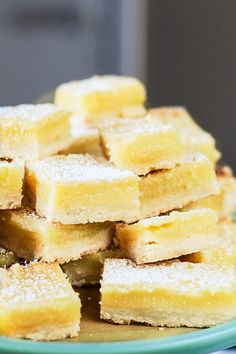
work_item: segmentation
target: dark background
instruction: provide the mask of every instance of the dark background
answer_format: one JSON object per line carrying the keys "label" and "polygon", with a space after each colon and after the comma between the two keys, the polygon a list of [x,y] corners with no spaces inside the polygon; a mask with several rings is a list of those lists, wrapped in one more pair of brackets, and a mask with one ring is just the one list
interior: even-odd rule
{"label": "dark background", "polygon": [[224,162],[231,164],[236,170],[236,0],[151,0],[150,5],[149,17],[148,72],[148,84],[151,100],[161,105],[166,104],[178,104],[187,106],[200,123],[214,134],[218,141],[218,145],[224,154]]}
{"label": "dark background", "polygon": [[235,140],[236,136],[235,110],[236,106],[236,0],[42,0],[38,2],[30,0],[0,0],[0,105],[30,102],[62,82],[77,78],[83,78],[96,74],[108,73],[136,75],[147,84],[149,100],[153,105],[185,105],[203,126],[214,134],[224,155],[224,161],[236,168]]}

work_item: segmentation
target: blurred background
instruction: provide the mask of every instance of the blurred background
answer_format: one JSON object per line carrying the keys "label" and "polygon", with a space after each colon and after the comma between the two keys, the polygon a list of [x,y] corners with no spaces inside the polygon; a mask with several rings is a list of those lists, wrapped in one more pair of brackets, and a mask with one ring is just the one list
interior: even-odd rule
{"label": "blurred background", "polygon": [[236,108],[235,94],[236,90],[236,20],[236,0],[230,0],[43,0],[39,1],[25,0],[0,0],[0,105],[11,105],[34,100],[46,92],[54,89],[59,83],[73,79],[85,78],[95,74],[111,73],[133,75],[138,77],[147,85],[150,105],[185,105],[202,126],[214,134],[224,155],[224,161],[236,168],[236,155],[234,151],[236,132],[235,114]]}

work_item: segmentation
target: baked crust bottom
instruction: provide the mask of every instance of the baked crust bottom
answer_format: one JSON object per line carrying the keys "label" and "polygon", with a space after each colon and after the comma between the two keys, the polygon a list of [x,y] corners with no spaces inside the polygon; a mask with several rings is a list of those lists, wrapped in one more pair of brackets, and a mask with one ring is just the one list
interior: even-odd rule
{"label": "baked crust bottom", "polygon": [[14,334],[15,339],[16,338],[21,338],[30,339],[36,341],[41,341],[39,340],[48,341],[61,339],[68,338],[72,338],[77,336],[80,330],[80,326],[76,324],[72,323],[65,326],[61,326],[61,327],[58,326],[55,328],[51,326],[47,326],[49,327],[44,329],[35,333],[36,332],[27,332],[29,333],[25,334],[18,333],[20,334]]}
{"label": "baked crust bottom", "polygon": [[115,310],[105,307],[101,308],[101,318],[109,322],[119,324],[142,323],[146,325],[150,325],[156,327],[179,327],[183,326],[190,327],[197,327],[199,328],[210,327],[236,318],[236,311],[233,312],[233,308],[225,308],[217,309],[217,312],[207,311],[207,308],[205,306],[204,311],[193,310],[189,310],[185,308],[181,311],[177,310],[179,309],[168,308],[159,311],[155,309],[149,310],[128,310],[124,309]]}

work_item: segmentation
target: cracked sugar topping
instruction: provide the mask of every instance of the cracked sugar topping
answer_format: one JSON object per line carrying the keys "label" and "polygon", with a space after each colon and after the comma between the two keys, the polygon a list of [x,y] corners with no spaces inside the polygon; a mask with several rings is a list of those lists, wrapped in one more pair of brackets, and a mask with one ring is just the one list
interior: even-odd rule
{"label": "cracked sugar topping", "polygon": [[236,271],[234,267],[226,266],[219,266],[207,264],[200,264],[184,262],[176,262],[164,264],[137,265],[131,261],[126,259],[107,259],[105,262],[102,287],[111,286],[120,287],[119,291],[128,291],[137,286],[141,289],[143,289],[149,292],[156,289],[164,289],[178,293],[183,293],[187,295],[196,295],[202,292],[208,291],[213,294],[219,291],[227,292],[228,291],[236,291]]}
{"label": "cracked sugar topping", "polygon": [[131,119],[119,119],[107,121],[103,124],[101,124],[100,129],[101,133],[107,135],[108,134],[114,135],[118,135],[122,137],[130,134],[133,135],[142,135],[150,133],[164,133],[175,130],[170,124],[164,124],[156,122],[150,122],[144,117],[139,118]]}
{"label": "cracked sugar topping", "polygon": [[66,278],[57,264],[49,264],[38,262],[33,262],[28,265],[22,266],[18,264],[13,265],[9,270],[4,269],[0,269],[0,301],[6,302],[17,303],[21,302],[24,304],[31,301],[39,301],[52,300],[65,297],[74,293]]}
{"label": "cracked sugar topping", "polygon": [[56,113],[60,111],[61,111],[56,105],[52,104],[35,104],[37,105],[29,104],[20,104],[22,105],[12,106],[0,107],[0,120],[4,120],[3,119],[7,120],[32,121],[37,121],[42,119],[48,116]]}
{"label": "cracked sugar topping", "polygon": [[73,81],[60,85],[59,88],[66,90],[72,94],[80,96],[81,95],[85,95],[93,92],[117,90],[131,86],[142,85],[137,79],[130,77],[120,77],[113,75],[106,75],[102,76],[94,76],[88,79],[77,81]]}
{"label": "cracked sugar topping", "polygon": [[47,159],[34,162],[28,164],[29,171],[32,169],[36,173],[38,177],[49,178],[54,181],[61,183],[94,181],[94,183],[102,181],[111,181],[117,179],[121,179],[129,177],[136,177],[132,172],[125,170],[120,170],[116,168],[110,163],[103,159],[97,159],[88,154],[72,154],[65,156],[61,155],[47,158]]}

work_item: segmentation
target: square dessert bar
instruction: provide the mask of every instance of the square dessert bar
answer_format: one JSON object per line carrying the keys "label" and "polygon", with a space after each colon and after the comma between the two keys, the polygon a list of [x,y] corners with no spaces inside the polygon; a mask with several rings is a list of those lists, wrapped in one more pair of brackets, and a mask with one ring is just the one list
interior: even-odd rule
{"label": "square dessert bar", "polygon": [[185,261],[197,263],[203,263],[223,265],[229,265],[236,266],[236,224],[233,220],[225,219],[219,223],[218,228],[218,233],[220,237],[220,243],[218,247],[200,251],[192,254],[180,257],[181,261]]}
{"label": "square dessert bar", "polygon": [[183,209],[189,209],[205,207],[210,208],[215,210],[221,218],[228,217],[236,211],[236,180],[230,168],[226,166],[221,168],[217,168],[216,172],[217,174],[217,179],[219,186],[220,191],[219,194],[210,196],[210,197],[191,203]]}
{"label": "square dessert bar", "polygon": [[37,212],[51,221],[56,221],[66,224],[71,224],[120,220],[128,222],[138,219],[139,213],[139,192],[138,177],[129,171],[120,170],[105,161],[96,159],[89,155],[79,155],[55,156],[44,160],[27,163],[26,186],[31,197],[35,202]]}
{"label": "square dessert bar", "polygon": [[178,208],[180,208],[189,203],[218,193],[219,189],[214,168],[212,162],[203,155],[199,154],[192,155],[189,155],[182,159],[171,169],[167,170],[153,171],[146,176],[142,176],[140,180],[140,186],[141,214],[142,218],[153,216]]}
{"label": "square dessert bar", "polygon": [[103,76],[95,76],[85,80],[73,81],[62,84],[56,89],[55,96],[55,103],[64,108],[71,110],[75,113],[83,117],[86,122],[89,123],[97,124],[106,117],[121,117],[125,116],[136,117],[144,114],[145,110],[143,105],[146,98],[146,91],[144,86],[141,82],[134,78],[128,77],[122,77],[110,75],[105,75]]}
{"label": "square dessert bar", "polygon": [[58,108],[52,104],[39,104],[37,105],[27,104],[10,107],[0,107],[0,132],[1,136],[0,151],[0,156],[7,158],[21,158],[25,160],[30,160],[42,158],[52,155],[63,149],[67,148],[71,143],[70,123],[69,118],[71,114],[67,111]]}
{"label": "square dessert bar", "polygon": [[217,232],[217,215],[212,209],[200,209],[187,212],[182,212],[174,211],[167,215],[159,216],[141,220],[131,225],[123,224],[120,223],[116,225],[116,236],[120,247],[126,257],[132,259],[138,264],[155,262],[175,258],[187,254],[210,248],[219,246],[220,242]]}
{"label": "square dessert bar", "polygon": [[183,151],[179,135],[175,129],[169,125],[163,124],[157,124],[154,122],[149,122],[144,118],[142,119],[130,119],[117,121],[114,120],[101,126],[100,131],[102,143],[105,155],[119,168],[128,169],[139,175],[144,175],[153,170],[173,167],[182,155]]}
{"label": "square dessert bar", "polygon": [[113,222],[65,225],[58,223],[54,223],[49,221],[45,218],[38,216],[34,211],[27,207],[14,211],[8,210],[0,212],[0,245],[15,252],[18,257],[23,258],[27,260],[40,259],[47,262],[52,262],[57,261],[61,263],[67,262],[73,259],[79,259],[83,255],[93,253],[99,250],[105,249],[110,245],[113,234]]}
{"label": "square dessert bar", "polygon": [[23,267],[18,264],[12,266],[9,270],[5,269],[0,269],[0,302],[1,306],[0,319],[0,335],[22,338],[26,338],[36,340],[48,340],[61,339],[67,337],[73,337],[78,334],[80,327],[80,310],[81,306],[79,297],[73,290],[58,264],[50,264],[33,262]]}
{"label": "square dessert bar", "polygon": [[23,161],[19,160],[14,160],[10,161],[4,160],[0,160],[0,209],[12,209],[17,208],[21,206],[22,195],[22,191],[24,175],[24,165]]}
{"label": "square dessert bar", "polygon": [[175,262],[160,265],[156,264],[148,265],[137,265],[131,261],[124,259],[107,259],[104,266],[103,279],[101,283],[101,318],[119,324],[128,324],[132,322],[138,322],[155,326],[180,327],[180,326],[195,327],[209,327],[236,318],[236,272],[235,267]]}
{"label": "square dessert bar", "polygon": [[219,151],[216,148],[215,144],[215,140],[212,135],[202,129],[194,120],[189,113],[184,107],[179,107],[172,106],[168,107],[163,107],[151,109],[149,110],[150,114],[150,121],[157,120],[163,123],[170,124],[176,128],[179,133],[181,137],[182,142],[188,152],[199,152],[205,154],[214,164],[218,161],[221,155]]}
{"label": "square dessert bar", "polygon": [[91,254],[83,256],[81,259],[71,261],[62,265],[62,268],[68,277],[72,285],[78,287],[90,285],[99,284],[102,275],[105,259],[110,258],[122,258],[122,251],[118,248],[112,248],[105,250],[101,251]]}

